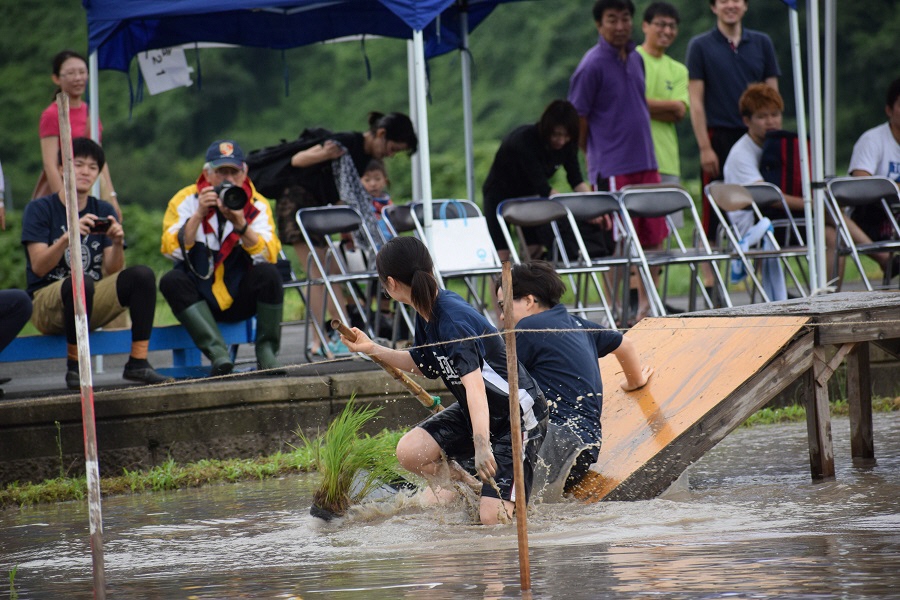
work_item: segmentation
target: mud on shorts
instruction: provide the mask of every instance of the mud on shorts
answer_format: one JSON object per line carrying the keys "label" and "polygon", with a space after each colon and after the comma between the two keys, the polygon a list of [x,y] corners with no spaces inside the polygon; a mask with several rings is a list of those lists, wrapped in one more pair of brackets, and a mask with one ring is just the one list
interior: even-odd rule
{"label": "mud on shorts", "polygon": [[[458,402],[417,425],[432,436],[449,459],[462,463],[474,457],[474,448],[471,425]],[[514,489],[512,446],[509,427],[502,428],[492,418],[490,439],[497,468],[494,480],[500,491],[500,496],[491,484],[482,484],[482,497],[498,498],[515,502]],[[530,497],[537,455],[546,433],[548,419],[544,418],[538,425],[528,432],[523,431],[524,472],[526,500]],[[494,434],[495,429],[500,432],[499,436]]]}
{"label": "mud on shorts", "polygon": [[[35,291],[33,298],[33,304],[32,323],[42,334],[49,335],[65,334],[64,308],[61,293],[61,288],[64,280],[59,280]],[[119,302],[116,286],[119,272],[105,276],[101,280],[94,283],[94,293],[91,313],[90,326],[91,330],[107,325],[127,310]]]}
{"label": "mud on shorts", "polygon": [[[296,212],[302,208],[325,206],[305,188],[296,184],[288,187],[276,203],[276,215],[279,238],[283,244],[305,243],[296,219]],[[311,235],[312,242],[315,247],[325,247],[325,241],[321,236]]]}

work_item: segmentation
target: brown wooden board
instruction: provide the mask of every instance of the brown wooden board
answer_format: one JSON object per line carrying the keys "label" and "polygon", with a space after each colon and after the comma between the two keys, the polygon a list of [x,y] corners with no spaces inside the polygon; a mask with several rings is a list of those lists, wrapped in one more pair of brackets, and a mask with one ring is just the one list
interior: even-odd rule
{"label": "brown wooden board", "polygon": [[575,491],[575,497],[588,501],[607,499],[647,499],[659,495],[690,465],[789,384],[812,367],[813,333],[807,330],[808,317],[751,316],[747,317],[645,319],[627,333],[639,352],[642,362],[656,368],[649,382],[642,390],[626,393],[619,386],[623,377],[618,361],[611,355],[601,360],[604,395],[602,422],[603,442],[597,462]]}

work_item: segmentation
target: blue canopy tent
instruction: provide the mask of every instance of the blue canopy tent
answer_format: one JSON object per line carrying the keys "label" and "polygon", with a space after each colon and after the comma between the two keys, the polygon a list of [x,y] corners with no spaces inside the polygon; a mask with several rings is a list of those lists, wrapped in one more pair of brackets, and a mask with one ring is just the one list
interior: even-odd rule
{"label": "blue canopy tent", "polygon": [[418,197],[427,202],[431,199],[425,91],[425,59],[458,49],[462,51],[468,193],[474,198],[473,158],[471,154],[472,136],[467,45],[467,34],[487,17],[499,3],[512,0],[220,0],[216,2],[206,0],[82,0],[87,13],[91,82],[90,92],[93,124],[99,117],[97,71],[102,68],[128,72],[132,59],[140,52],[195,42],[206,42],[283,49],[355,35],[373,35],[412,40],[409,52],[411,115],[417,123],[421,149],[414,170]]}

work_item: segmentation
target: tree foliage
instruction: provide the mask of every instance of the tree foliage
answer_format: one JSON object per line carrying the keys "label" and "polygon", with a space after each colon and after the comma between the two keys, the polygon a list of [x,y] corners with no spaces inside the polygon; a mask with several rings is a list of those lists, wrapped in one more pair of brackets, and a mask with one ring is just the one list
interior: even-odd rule
{"label": "tree foliage", "polygon": [[[318,125],[340,130],[363,130],[368,111],[408,111],[406,43],[398,40],[369,39],[364,42],[315,45],[283,51],[244,48],[189,51],[196,85],[154,96],[139,90],[136,60],[129,74],[107,71],[100,73],[100,107],[112,175],[122,202],[161,210],[174,192],[197,177],[205,149],[215,138],[232,137],[248,150],[296,136],[304,127]],[[566,95],[569,77],[585,51],[597,40],[588,2],[537,0],[503,4],[471,35],[471,53],[474,61],[473,104],[478,187],[483,181],[495,149],[503,135],[517,125],[535,120],[549,100]],[[86,51],[85,12],[78,0],[46,0],[38,4],[6,2],[0,6],[0,77],[4,83],[4,111],[0,112],[0,129],[5,137],[0,156],[13,200],[19,208],[28,198],[41,166],[37,130],[38,116],[51,100],[50,59],[62,48]],[[883,121],[883,96],[888,82],[899,75],[894,36],[900,25],[900,14],[893,0],[838,3],[837,106],[838,171],[844,171],[854,140],[866,129]],[[453,53],[429,61],[430,86],[429,127],[435,197],[462,197],[465,193],[463,136],[459,54]],[[786,7],[780,0],[753,0],[744,25],[768,32],[775,42],[783,75],[780,85],[787,104],[786,121],[794,121],[793,91]],[[682,61],[689,37],[714,26],[707,1],[672,0],[682,13],[681,29],[670,54]],[[399,157],[389,163],[393,196],[401,200],[410,196],[409,160]],[[689,122],[679,125],[685,177],[693,178],[698,162]],[[647,3],[641,2],[635,21],[635,39],[641,40],[640,15]]]}

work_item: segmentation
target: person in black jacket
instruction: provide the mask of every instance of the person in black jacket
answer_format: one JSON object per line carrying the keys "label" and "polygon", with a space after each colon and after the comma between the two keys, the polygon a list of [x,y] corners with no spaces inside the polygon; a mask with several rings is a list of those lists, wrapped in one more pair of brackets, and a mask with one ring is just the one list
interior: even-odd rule
{"label": "person in black jacket", "polygon": [[[483,186],[484,208],[490,233],[501,260],[509,260],[509,250],[495,215],[498,206],[502,201],[512,198],[534,196],[546,197],[558,193],[549,182],[560,166],[565,168],[568,182],[575,192],[589,192],[590,188],[583,178],[578,157],[579,118],[576,109],[566,100],[554,100],[545,109],[537,123],[519,126],[507,135],[502,141]],[[548,242],[549,228],[533,228],[524,232],[530,248],[537,256]]]}

